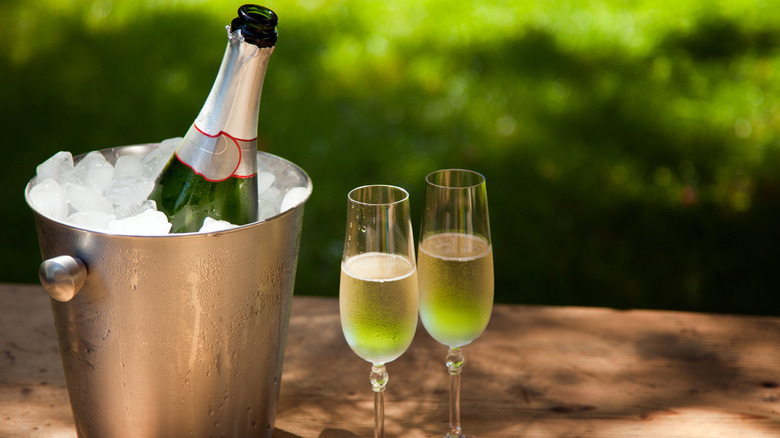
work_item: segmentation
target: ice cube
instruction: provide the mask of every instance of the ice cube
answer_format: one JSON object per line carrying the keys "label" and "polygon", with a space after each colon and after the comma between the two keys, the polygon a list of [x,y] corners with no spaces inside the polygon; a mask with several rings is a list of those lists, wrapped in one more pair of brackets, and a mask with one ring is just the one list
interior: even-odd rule
{"label": "ice cube", "polygon": [[124,178],[135,177],[139,177],[143,176],[143,165],[141,161],[141,158],[135,155],[125,155],[118,157],[114,165],[114,169],[113,180],[115,181]]}
{"label": "ice cube", "polygon": [[213,232],[236,228],[238,225],[233,224],[227,221],[221,220],[217,220],[210,217],[206,217],[202,226],[198,232]]}
{"label": "ice cube", "polygon": [[102,193],[108,186],[111,182],[113,176],[114,168],[99,151],[91,151],[80,161],[75,166],[75,170],[82,184],[98,192]]}
{"label": "ice cube", "polygon": [[116,219],[122,219],[139,214],[147,210],[156,210],[156,205],[155,201],[151,200],[145,200],[133,204],[125,205],[119,205],[114,208],[114,214],[116,217]]}
{"label": "ice cube", "polygon": [[287,166],[279,168],[275,170],[276,177],[275,186],[281,189],[286,190],[301,185],[300,174]]}
{"label": "ice cube", "polygon": [[294,187],[287,192],[281,202],[280,211],[285,211],[298,205],[304,201],[309,195],[309,190],[305,187]]}
{"label": "ice cube", "polygon": [[168,159],[178,147],[181,143],[184,137],[175,137],[164,140],[159,144],[158,149],[161,154],[166,155]]}
{"label": "ice cube", "polygon": [[73,225],[100,231],[109,231],[109,222],[115,219],[114,215],[96,211],[86,211],[84,212],[77,212],[71,215],[67,218],[67,222]]}
{"label": "ice cube", "polygon": [[144,176],[154,181],[167,163],[183,139],[180,137],[163,140],[159,145],[141,159],[144,169]]}
{"label": "ice cube", "polygon": [[68,183],[78,182],[78,177],[75,171],[71,152],[60,151],[39,165],[36,170],[37,181],[41,181],[50,178],[56,181],[63,186]]}
{"label": "ice cube", "polygon": [[109,214],[113,214],[113,206],[101,193],[91,188],[82,185],[74,184],[68,184],[65,189],[68,201],[73,208],[77,211],[97,211]]}
{"label": "ice cube", "polygon": [[278,206],[280,205],[283,198],[284,194],[278,187],[272,187],[260,194],[259,198],[263,201],[274,203]]}
{"label": "ice cube", "polygon": [[147,158],[142,161],[144,166],[143,175],[149,179],[156,180],[158,175],[161,173],[168,160],[162,158],[157,154],[147,156]]}
{"label": "ice cube", "polygon": [[280,205],[284,195],[281,190],[275,187],[271,187],[259,196],[259,220],[265,220],[280,213]]}
{"label": "ice cube", "polygon": [[29,198],[34,207],[41,213],[54,219],[58,220],[62,220],[66,218],[68,213],[68,203],[65,189],[53,178],[46,178],[36,184],[30,189]]}
{"label": "ice cube", "polygon": [[108,201],[115,205],[127,205],[137,203],[146,200],[154,188],[154,181],[142,176],[135,177],[131,176],[114,180],[106,190],[106,197]]}
{"label": "ice cube", "polygon": [[109,222],[109,229],[113,232],[118,234],[141,235],[161,235],[168,234],[171,228],[171,224],[169,223],[165,214],[155,210],[148,209],[137,215],[115,220]]}
{"label": "ice cube", "polygon": [[260,171],[257,178],[258,184],[258,193],[262,193],[269,189],[272,185],[276,177],[273,173],[265,171]]}

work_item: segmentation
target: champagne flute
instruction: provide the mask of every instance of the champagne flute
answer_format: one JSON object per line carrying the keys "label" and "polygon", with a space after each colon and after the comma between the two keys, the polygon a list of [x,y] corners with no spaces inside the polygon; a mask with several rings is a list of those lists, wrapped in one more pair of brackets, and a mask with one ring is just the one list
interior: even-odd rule
{"label": "champagne flute", "polygon": [[478,338],[486,327],[492,311],[494,290],[492,248],[489,225],[486,185],[484,176],[474,171],[455,169],[434,171],[426,177],[425,207],[421,226],[418,259],[418,271],[420,300],[419,305],[421,319],[426,330],[437,341],[449,347],[445,363],[450,375],[450,429],[444,438],[465,438],[460,425],[460,375],[465,361],[461,348]]}
{"label": "champagne flute", "polygon": [[374,438],[384,437],[384,393],[388,380],[385,364],[399,358],[410,345],[416,331],[418,306],[418,287],[408,194],[404,189],[385,185],[370,185],[356,188],[349,193],[346,232],[341,268],[339,298],[341,327],[348,344],[358,356],[372,364],[370,379],[374,393]]}

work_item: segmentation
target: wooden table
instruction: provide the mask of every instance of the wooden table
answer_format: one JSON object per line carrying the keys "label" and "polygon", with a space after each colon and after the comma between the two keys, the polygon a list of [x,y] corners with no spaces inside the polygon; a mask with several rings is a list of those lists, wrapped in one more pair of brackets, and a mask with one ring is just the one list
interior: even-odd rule
{"label": "wooden table", "polygon": [[[464,350],[467,361],[462,380],[462,421],[464,430],[482,437],[780,437],[780,318],[715,315],[662,311],[622,311],[594,308],[497,305],[486,333]],[[352,353],[344,341],[339,324],[337,300],[324,298],[294,297],[277,419],[274,437],[371,437],[373,397],[368,379],[370,366]],[[40,286],[0,284],[0,437],[76,437],[48,299]],[[386,427],[389,437],[441,437],[447,428],[448,377],[442,363],[447,352],[420,328],[412,345],[403,357],[387,366],[391,378],[386,395]]]}

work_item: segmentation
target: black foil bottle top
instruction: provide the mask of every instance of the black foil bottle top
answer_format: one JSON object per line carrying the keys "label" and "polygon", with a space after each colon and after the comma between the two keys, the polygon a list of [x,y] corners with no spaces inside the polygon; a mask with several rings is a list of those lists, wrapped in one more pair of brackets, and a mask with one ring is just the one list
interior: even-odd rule
{"label": "black foil bottle top", "polygon": [[271,47],[275,45],[277,38],[277,34],[276,27],[278,23],[278,17],[274,12],[267,8],[262,6],[250,4],[242,5],[238,10],[238,17],[232,20],[229,31],[234,32],[240,29],[243,37],[248,42],[259,47]]}

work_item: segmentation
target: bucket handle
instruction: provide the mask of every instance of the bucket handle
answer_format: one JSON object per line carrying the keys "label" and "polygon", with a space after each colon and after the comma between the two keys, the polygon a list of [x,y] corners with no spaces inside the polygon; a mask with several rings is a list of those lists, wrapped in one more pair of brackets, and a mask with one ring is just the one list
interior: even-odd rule
{"label": "bucket handle", "polygon": [[56,300],[62,302],[66,302],[72,299],[82,287],[86,279],[87,271],[85,264],[79,258],[65,255],[51,258],[46,260],[40,265],[39,272],[39,276],[41,284],[51,297]]}

